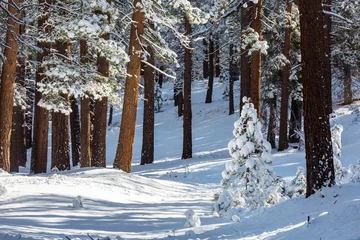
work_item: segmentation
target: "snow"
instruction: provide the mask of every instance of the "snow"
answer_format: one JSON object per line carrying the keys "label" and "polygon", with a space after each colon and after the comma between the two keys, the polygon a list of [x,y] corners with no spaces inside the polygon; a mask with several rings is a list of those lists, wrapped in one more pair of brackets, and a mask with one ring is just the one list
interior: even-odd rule
{"label": "snow", "polygon": [[[360,183],[352,183],[325,189],[307,199],[302,195],[296,198],[285,200],[276,205],[251,211],[245,210],[230,218],[221,218],[213,214],[214,197],[221,189],[222,172],[231,158],[228,151],[228,143],[233,137],[234,122],[239,119],[239,111],[228,117],[228,103],[221,98],[225,86],[216,80],[212,104],[204,104],[207,81],[196,81],[193,86],[193,159],[181,160],[182,119],[178,118],[172,102],[164,101],[162,112],[155,114],[155,164],[140,167],[142,128],[142,99],[139,105],[134,150],[133,173],[129,174],[112,168],[119,131],[118,124],[108,129],[107,140],[107,169],[94,168],[74,169],[67,171],[43,174],[29,175],[29,168],[22,168],[21,173],[15,174],[0,173],[0,239],[14,240],[19,239],[89,239],[88,233],[93,239],[108,237],[112,239],[268,239],[327,239],[352,240],[360,238]],[[360,131],[354,110],[360,108],[360,102],[355,102],[352,106],[337,106],[332,122],[343,125],[341,140],[342,146],[340,159],[344,167],[354,164],[354,170],[360,157]],[[296,149],[289,149],[283,152],[273,151],[272,170],[286,181],[292,180],[297,173],[297,167],[305,167],[304,152]],[[172,96],[172,84],[164,84],[163,96]],[[198,216],[199,223],[186,228],[187,217],[193,218]],[[115,123],[120,121],[122,111],[117,111],[114,117]],[[234,92],[239,93],[237,80]],[[298,181],[301,185],[303,179],[300,175]],[[194,214],[183,215],[185,212]]]}

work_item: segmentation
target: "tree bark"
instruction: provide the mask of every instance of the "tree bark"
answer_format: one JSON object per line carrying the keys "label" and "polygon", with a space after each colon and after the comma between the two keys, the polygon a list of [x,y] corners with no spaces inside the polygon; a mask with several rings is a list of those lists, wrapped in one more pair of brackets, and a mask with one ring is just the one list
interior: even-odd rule
{"label": "tree bark", "polygon": [[[325,106],[328,110],[328,114],[332,114],[332,79],[331,60],[332,56],[331,49],[331,39],[332,23],[331,16],[328,14],[323,14],[324,19],[325,41],[325,57],[324,61],[326,66],[326,73],[325,71],[326,77],[324,78],[328,81],[326,85]],[[323,6],[323,10],[326,11],[331,12],[332,0],[322,0],[324,1]]]}
{"label": "tree bark", "polygon": [[70,115],[71,136],[71,142],[72,164],[73,166],[77,166],[80,160],[81,147],[80,140],[80,134],[81,128],[80,123],[79,106],[78,99],[71,97],[70,102],[71,100],[71,106],[72,112]]}
{"label": "tree bark", "polygon": [[218,40],[217,38],[217,43],[215,49],[215,76],[218,77],[219,77],[221,72],[220,63],[220,46],[218,44]]}
{"label": "tree bark", "polygon": [[348,64],[344,63],[344,83],[343,81],[344,87],[344,105],[347,105],[352,103],[353,102],[352,95],[352,81],[351,70],[351,66]]}
{"label": "tree bark", "polygon": [[19,30],[20,12],[11,4],[13,4],[20,8],[20,0],[13,0],[12,3],[8,5],[8,11],[16,20],[9,16],[7,22],[6,43],[5,43],[7,47],[5,48],[4,53],[6,60],[3,64],[2,69],[1,81],[0,100],[1,107],[0,108],[0,167],[5,171],[10,172],[10,150],[11,144],[12,122],[12,115],[14,99],[14,90],[15,84],[18,47],[17,39],[19,35]]}
{"label": "tree bark", "polygon": [[275,142],[276,136],[276,126],[277,116],[276,118],[277,113],[276,108],[277,108],[276,104],[277,102],[276,98],[275,98],[271,100],[269,104],[270,110],[269,122],[268,129],[267,140],[271,145],[272,149],[276,148],[276,140]]}
{"label": "tree bark", "polygon": [[292,98],[291,107],[290,121],[289,128],[289,142],[292,143],[298,143],[300,140],[300,138],[296,132],[299,131],[301,131],[302,123],[302,112],[301,114],[302,105],[301,101],[293,99]]}
{"label": "tree bark", "polygon": [[[51,165],[51,169],[55,167],[60,171],[69,170],[70,168],[70,143],[69,120],[69,116],[66,115],[60,112],[52,112],[52,146]],[[70,53],[70,40],[65,42],[56,42],[56,48],[58,51],[58,53],[64,56],[69,57]],[[61,94],[65,101],[69,101],[69,97],[65,94]]]}
{"label": "tree bark", "polygon": [[204,52],[203,68],[203,78],[205,79],[209,77],[209,59],[208,61],[209,57],[208,44],[206,40],[207,39],[203,39],[203,45],[204,49],[203,54]]}
{"label": "tree bark", "polygon": [[323,12],[321,0],[299,0],[300,16],[301,38],[302,74],[303,88],[304,110],[305,147],[306,153],[307,183],[306,198],[324,186],[330,186],[334,184],[334,170],[332,146],[328,110],[326,103],[326,95],[327,85],[331,82],[325,78],[329,76],[326,73],[327,69],[324,61],[325,55],[325,40]]}
{"label": "tree bark", "polygon": [[[185,63],[184,70],[184,105],[183,128],[183,144],[182,159],[187,159],[192,158],[192,118],[191,99],[191,95],[192,61],[192,53],[190,48],[185,48],[185,54],[184,59]],[[191,34],[192,29],[191,25],[187,16],[185,16],[185,35],[188,36]]]}
{"label": "tree bark", "polygon": [[126,79],[123,110],[120,131],[120,133],[117,151],[113,167],[122,169],[124,171],[129,173],[131,170],[132,155],[135,131],[138,96],[138,87],[140,79],[141,57],[142,48],[141,44],[144,31],[144,25],[145,15],[141,8],[141,0],[134,0],[133,23],[131,27],[129,50],[130,62],[128,63],[127,70],[128,75]]}
{"label": "tree bark", "polygon": [[235,67],[236,67],[234,63],[234,48],[233,44],[230,44],[230,48],[229,50],[230,56],[229,77],[229,115],[235,114],[233,113],[235,112],[234,105],[234,92],[233,87],[236,76],[235,69],[236,71]]}
{"label": "tree bark", "polygon": [[[251,63],[251,75],[250,94],[251,100],[254,105],[254,106],[257,111],[258,119],[261,115],[261,111],[260,104],[261,103],[260,96],[261,71],[261,52],[259,49],[258,51],[254,51],[252,54]],[[254,16],[253,19],[252,23],[252,27],[259,35],[259,39],[261,42],[262,38],[262,0],[259,0],[257,4],[254,4],[253,9]]]}
{"label": "tree bark", "polygon": [[[26,92],[29,105],[30,106],[26,113],[26,148],[29,149],[32,147],[32,141],[33,133],[32,135],[33,125],[33,116],[34,110],[35,90],[35,84],[31,81],[27,81],[26,84],[27,88],[27,92]],[[31,71],[26,70],[26,74],[29,79],[30,77]],[[30,54],[28,58],[30,62],[32,59],[32,54]],[[25,69],[27,69],[26,63],[25,65]]]}
{"label": "tree bark", "polygon": [[211,35],[210,37],[209,52],[209,75],[208,86],[207,90],[206,99],[205,103],[211,103],[212,101],[213,86],[214,78],[214,43]]}
{"label": "tree bark", "polygon": [[[288,148],[288,141],[287,137],[288,137],[287,133],[288,125],[289,92],[289,88],[290,66],[290,62],[285,64],[282,73],[282,90],[281,101],[280,120],[279,143],[278,151],[282,151]],[[285,32],[284,51],[284,55],[289,62],[291,43],[291,36],[292,26],[291,28],[292,3],[288,0],[287,1],[287,15]]]}
{"label": "tree bark", "polygon": [[[250,58],[248,55],[249,47],[245,47],[247,48],[241,53],[240,66],[241,85],[240,104],[240,113],[241,115],[241,110],[243,106],[243,102],[242,101],[243,97],[250,97],[251,69]],[[245,31],[249,25],[251,21],[252,15],[252,7],[243,8],[242,6],[241,11],[241,31]]]}
{"label": "tree bark", "polygon": [[[164,76],[164,74],[160,72],[158,74],[158,83],[160,88],[162,88]],[[162,66],[160,66],[160,70],[163,71],[164,69],[164,67]]]}
{"label": "tree bark", "polygon": [[111,126],[112,125],[113,117],[113,106],[114,105],[110,104],[109,117],[108,122],[108,126]]}
{"label": "tree bark", "polygon": [[[150,66],[145,66],[144,73],[144,87],[145,91],[144,98],[144,103],[143,126],[143,136],[141,158],[141,165],[150,164],[154,163],[154,69]],[[151,46],[147,47],[147,52],[149,53],[148,60],[150,64],[154,65],[154,54]]]}

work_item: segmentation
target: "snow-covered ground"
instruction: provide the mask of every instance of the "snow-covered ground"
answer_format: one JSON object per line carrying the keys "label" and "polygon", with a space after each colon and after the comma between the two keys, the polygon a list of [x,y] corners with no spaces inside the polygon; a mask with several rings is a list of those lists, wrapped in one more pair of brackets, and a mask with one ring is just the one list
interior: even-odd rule
{"label": "snow-covered ground", "polygon": [[[56,239],[77,238],[86,239],[103,237],[131,239],[323,239],[355,240],[360,238],[360,184],[350,184],[327,189],[306,200],[303,195],[296,199],[286,201],[268,208],[242,213],[240,222],[236,223],[229,220],[216,217],[212,214],[212,200],[216,192],[220,191],[221,174],[229,157],[227,147],[228,141],[232,138],[233,124],[238,118],[238,112],[228,117],[228,102],[222,100],[223,84],[215,82],[213,104],[204,104],[207,82],[194,82],[193,87],[193,144],[194,158],[190,160],[181,160],[182,142],[182,120],[178,118],[172,100],[164,104],[163,111],[155,115],[155,161],[153,165],[139,166],[142,132],[142,103],[140,99],[134,149],[133,174],[127,174],[111,168],[117,145],[119,127],[109,128],[107,142],[107,169],[88,168],[48,174],[28,175],[29,169],[24,167],[19,174],[0,173],[0,239]],[[331,120],[344,126],[342,155],[341,159],[344,166],[357,162],[360,157],[360,122],[354,121],[356,114],[351,114],[360,107],[359,101],[351,106],[336,107],[336,117]],[[274,171],[287,180],[295,175],[297,166],[305,166],[304,152],[294,149],[279,153],[274,151]],[[191,228],[183,226],[187,222],[185,214],[188,210],[193,210],[200,218],[201,226]],[[171,85],[166,85],[163,94],[168,97],[172,95]],[[115,114],[115,122],[120,122],[121,110]],[[79,200],[76,196],[81,196],[82,207]],[[239,102],[238,95],[235,102]]]}

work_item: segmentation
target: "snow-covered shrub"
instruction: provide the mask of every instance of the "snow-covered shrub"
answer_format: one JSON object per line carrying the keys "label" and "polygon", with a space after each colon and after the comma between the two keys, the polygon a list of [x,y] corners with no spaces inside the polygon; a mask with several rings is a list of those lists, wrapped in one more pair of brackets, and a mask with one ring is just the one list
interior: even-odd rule
{"label": "snow-covered shrub", "polygon": [[341,183],[343,184],[355,182],[360,182],[360,159],[357,164],[358,165],[351,164],[348,169],[346,169],[345,173],[344,171],[344,175],[342,179],[341,178]]}
{"label": "snow-covered shrub", "polygon": [[228,215],[233,213],[232,208],[242,207],[247,208],[254,209],[259,207],[277,203],[280,197],[280,180],[278,176],[273,173],[271,165],[272,162],[271,147],[270,143],[265,140],[261,131],[262,125],[257,116],[257,112],[254,108],[254,106],[247,97],[243,98],[244,105],[242,110],[240,119],[234,123],[234,129],[233,133],[235,138],[229,142],[228,147],[232,160],[228,161],[226,165],[226,169],[222,172],[222,179],[221,184],[224,190],[217,197],[217,201],[215,205],[215,210],[222,216],[233,217]]}
{"label": "snow-covered shrub", "polygon": [[199,227],[201,224],[200,218],[198,216],[193,210],[190,209],[185,212],[186,220],[186,221],[184,225],[185,228],[195,227]]}
{"label": "snow-covered shrub", "polygon": [[0,184],[0,196],[6,194],[7,192],[7,188],[3,185]]}
{"label": "snow-covered shrub", "polygon": [[305,193],[306,191],[306,182],[305,169],[301,167],[298,167],[297,170],[295,177],[292,179],[290,183],[286,186],[285,191],[286,195],[291,198],[294,198],[299,196]]}
{"label": "snow-covered shrub", "polygon": [[338,124],[335,124],[331,129],[331,134],[333,150],[333,156],[335,175],[335,179],[336,183],[341,183],[343,177],[344,177],[346,170],[342,165],[341,160],[337,158],[341,156],[341,150],[342,146],[341,141],[341,135],[343,131],[343,126]]}
{"label": "snow-covered shrub", "polygon": [[74,199],[73,200],[73,205],[72,203],[73,208],[82,208],[83,206],[82,198],[80,195],[78,196]]}
{"label": "snow-covered shrub", "polygon": [[158,83],[156,81],[155,84],[155,90],[154,95],[155,103],[154,108],[155,106],[155,112],[160,112],[163,105],[163,101],[164,101],[162,97],[162,92]]}

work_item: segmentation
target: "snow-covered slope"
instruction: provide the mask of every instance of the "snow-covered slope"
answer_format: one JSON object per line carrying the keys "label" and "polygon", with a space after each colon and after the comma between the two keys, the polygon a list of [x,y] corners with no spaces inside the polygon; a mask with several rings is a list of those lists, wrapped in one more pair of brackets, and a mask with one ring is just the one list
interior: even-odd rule
{"label": "snow-covered slope", "polygon": [[[205,104],[206,82],[195,82],[193,86],[193,141],[194,158],[190,160],[181,160],[182,132],[182,120],[176,116],[176,111],[171,102],[166,103],[161,113],[157,113],[155,119],[155,165],[139,166],[142,131],[142,100],[139,105],[134,151],[133,174],[127,174],[111,168],[116,150],[119,130],[116,126],[109,129],[107,147],[108,169],[76,169],[65,172],[34,175],[28,175],[29,168],[22,169],[20,174],[0,173],[0,239],[17,239],[21,238],[38,239],[59,239],[72,238],[90,239],[87,234],[94,238],[109,236],[112,240],[119,236],[124,239],[321,239],[360,240],[360,184],[350,184],[327,189],[307,199],[302,196],[296,199],[286,201],[272,207],[251,212],[243,212],[239,224],[212,215],[212,198],[220,188],[221,174],[229,157],[227,147],[228,141],[232,138],[233,124],[238,119],[238,112],[228,117],[228,103],[222,99],[223,84],[215,82],[214,99],[213,104]],[[336,116],[331,120],[344,125],[342,159],[344,167],[356,162],[360,157],[360,122],[353,122],[357,115],[351,113],[360,107],[360,103],[356,103],[351,106],[336,108]],[[304,152],[293,149],[280,153],[274,152],[274,171],[286,179],[295,175],[297,166],[305,166]],[[201,227],[185,228],[186,219],[185,212],[190,209],[201,219]],[[171,96],[171,85],[165,85],[164,96]],[[115,122],[120,122],[121,110],[115,114]],[[83,207],[79,207],[76,199],[80,194]],[[236,103],[240,101],[237,95]]]}

